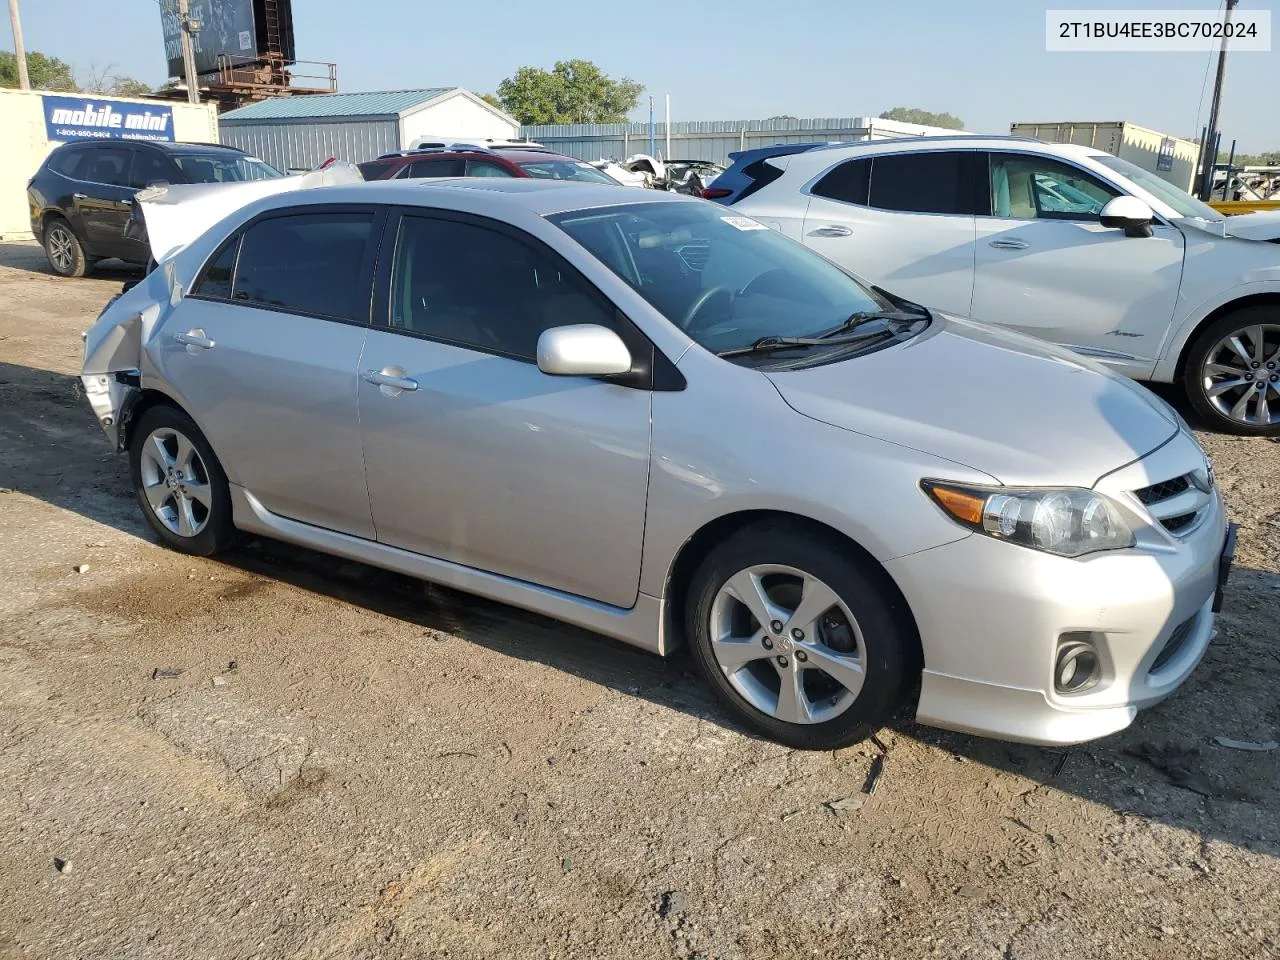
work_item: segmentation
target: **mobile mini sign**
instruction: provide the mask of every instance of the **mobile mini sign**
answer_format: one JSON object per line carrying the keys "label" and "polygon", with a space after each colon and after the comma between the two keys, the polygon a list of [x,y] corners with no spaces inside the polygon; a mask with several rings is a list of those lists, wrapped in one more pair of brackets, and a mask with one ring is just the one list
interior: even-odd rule
{"label": "mobile mini sign", "polygon": [[174,141],[172,108],[167,106],[134,103],[79,97],[43,96],[47,138],[52,141],[111,139],[165,141]]}

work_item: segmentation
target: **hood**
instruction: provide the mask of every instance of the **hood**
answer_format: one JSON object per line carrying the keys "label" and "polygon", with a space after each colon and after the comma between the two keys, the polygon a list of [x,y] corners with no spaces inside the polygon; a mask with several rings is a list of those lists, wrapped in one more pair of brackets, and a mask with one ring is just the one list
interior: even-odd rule
{"label": "hood", "polygon": [[216,183],[180,184],[153,187],[139,192],[135,197],[142,212],[153,257],[159,263],[233,212],[263,197],[290,191],[363,181],[363,177],[353,164],[338,161],[304,174],[262,180]]}
{"label": "hood", "polygon": [[1231,216],[1225,222],[1226,235],[1247,239],[1265,241],[1274,241],[1280,238],[1280,210],[1274,210]]}
{"label": "hood", "polygon": [[1204,220],[1188,217],[1177,220],[1179,226],[1192,228],[1215,237],[1232,238],[1261,241],[1275,241],[1280,238],[1280,210],[1237,215],[1211,220]]}
{"label": "hood", "polygon": [[929,330],[904,344],[846,361],[803,370],[766,373],[789,406],[808,417],[969,466],[1009,485],[1067,485],[1091,487],[1099,477],[1154,450],[1180,430],[1179,418],[1169,407],[1144,388],[1070,352],[1021,335],[938,314]]}

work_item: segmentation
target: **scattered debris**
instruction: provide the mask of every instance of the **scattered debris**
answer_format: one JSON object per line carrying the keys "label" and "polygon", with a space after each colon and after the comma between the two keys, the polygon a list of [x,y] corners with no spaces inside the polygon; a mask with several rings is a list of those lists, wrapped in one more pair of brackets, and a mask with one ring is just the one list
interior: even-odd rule
{"label": "scattered debris", "polygon": [[888,748],[878,736],[873,734],[870,738],[871,743],[877,747],[883,755],[889,752]]}
{"label": "scattered debris", "polygon": [[239,666],[238,661],[234,660],[229,662],[227,670],[230,672],[237,671]]}
{"label": "scattered debris", "polygon": [[844,813],[856,811],[862,808],[865,802],[865,798],[861,796],[852,796],[824,802],[823,806],[833,814],[838,816]]}
{"label": "scattered debris", "polygon": [[1186,789],[1206,797],[1212,797],[1216,794],[1204,776],[1196,768],[1199,757],[1199,750],[1195,748],[1187,749],[1169,743],[1162,746],[1144,742],[1135,747],[1125,749],[1125,753],[1143,761],[1163,773],[1173,785]]}
{"label": "scattered debris", "polygon": [[90,569],[88,564],[78,564],[73,567],[74,572],[81,574],[86,573]]}
{"label": "scattered debris", "polygon": [[780,822],[787,822],[799,815],[802,812],[798,809],[785,812],[780,816]]}
{"label": "scattered debris", "polygon": [[1214,740],[1219,746],[1237,750],[1259,752],[1267,752],[1279,748],[1280,744],[1273,740],[1260,742],[1237,740],[1221,736],[1214,736]]}
{"label": "scattered debris", "polygon": [[687,906],[687,899],[684,893],[677,891],[667,891],[662,894],[659,902],[658,911],[660,917],[666,919],[674,915],[685,913]]}
{"label": "scattered debris", "polygon": [[212,685],[216,687],[224,686],[227,682],[225,678],[221,676],[214,676],[212,679]]}
{"label": "scattered debris", "polygon": [[862,788],[862,792],[868,796],[873,795],[883,774],[884,764],[884,756],[882,755],[873,759],[866,779]]}
{"label": "scattered debris", "polygon": [[477,754],[469,751],[448,751],[436,755],[438,759],[456,757],[460,757],[477,758]]}
{"label": "scattered debris", "polygon": [[62,859],[54,856],[53,861],[53,865],[56,870],[61,873],[67,873],[72,871],[72,865],[71,861]]}
{"label": "scattered debris", "polygon": [[561,861],[562,872],[566,874],[572,870],[572,858],[568,857],[564,857]]}
{"label": "scattered debris", "polygon": [[175,667],[166,667],[162,668],[158,667],[153,669],[151,680],[162,679],[174,679],[179,677],[185,672],[185,668]]}
{"label": "scattered debris", "polygon": [[1051,779],[1056,779],[1063,771],[1067,763],[1070,756],[1070,752],[1063,751],[1059,760],[1051,776]]}

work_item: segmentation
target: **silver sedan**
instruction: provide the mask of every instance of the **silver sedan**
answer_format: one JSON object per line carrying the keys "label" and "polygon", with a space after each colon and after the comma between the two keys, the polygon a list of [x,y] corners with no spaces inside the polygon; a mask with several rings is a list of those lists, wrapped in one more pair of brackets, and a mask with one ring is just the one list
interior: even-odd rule
{"label": "silver sedan", "polygon": [[1207,458],[1179,416],[1144,389],[1058,348],[926,309],[869,285],[757,222],[700,200],[592,185],[476,180],[330,186],[257,199],[186,244],[106,309],[87,336],[83,378],[96,417],[128,460],[141,509],[161,541],[188,554],[214,555],[245,531],[421,577],[545,614],[667,655],[683,641],[714,692],[744,723],[790,746],[831,749],[870,735],[904,704],[924,723],[1032,743],[1075,743],[1119,730],[1186,679],[1207,647],[1233,541]]}

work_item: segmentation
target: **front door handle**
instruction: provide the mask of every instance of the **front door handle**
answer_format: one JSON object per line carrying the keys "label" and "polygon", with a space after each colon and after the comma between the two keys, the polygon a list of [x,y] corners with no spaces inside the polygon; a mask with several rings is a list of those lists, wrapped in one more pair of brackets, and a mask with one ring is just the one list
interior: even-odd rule
{"label": "front door handle", "polygon": [[852,230],[846,226],[836,225],[828,225],[817,228],[810,232],[809,236],[822,237],[846,237],[852,235]]}
{"label": "front door handle", "polygon": [[88,199],[86,195],[82,193],[73,193],[73,200],[83,200]]}
{"label": "front door handle", "polygon": [[380,370],[366,370],[362,376],[365,381],[380,388],[383,394],[389,396],[396,396],[402,391],[418,391],[419,385],[417,381],[406,376],[403,368],[388,366]]}
{"label": "front door handle", "polygon": [[197,349],[204,350],[212,349],[216,345],[215,341],[207,337],[203,329],[197,328],[173,336],[175,341],[188,347],[188,353],[194,353]]}
{"label": "front door handle", "polygon": [[1014,238],[998,239],[990,241],[989,245],[994,248],[1001,249],[1020,250],[1028,248],[1029,244],[1025,241]]}

